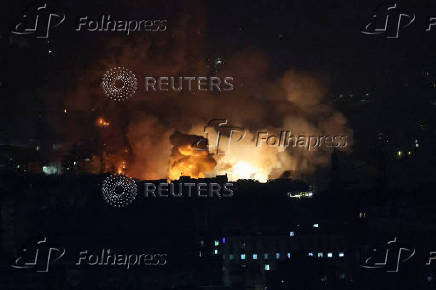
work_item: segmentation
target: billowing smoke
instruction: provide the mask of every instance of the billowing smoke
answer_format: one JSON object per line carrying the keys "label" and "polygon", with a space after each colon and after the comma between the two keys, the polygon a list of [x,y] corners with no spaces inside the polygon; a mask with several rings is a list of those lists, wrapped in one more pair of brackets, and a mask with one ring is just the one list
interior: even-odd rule
{"label": "billowing smoke", "polygon": [[[114,39],[97,50],[92,62],[86,67],[72,68],[73,87],[58,104],[59,111],[67,110],[66,116],[61,120],[53,118],[53,123],[65,138],[65,147],[70,148],[76,144],[90,144],[94,150],[92,161],[93,171],[115,171],[143,179],[177,178],[182,175],[201,177],[227,173],[231,179],[254,178],[263,181],[271,177],[278,177],[290,171],[302,174],[310,174],[320,167],[328,165],[332,149],[324,145],[312,150],[307,150],[307,146],[269,146],[264,142],[259,146],[254,146],[259,131],[279,135],[282,130],[290,130],[293,136],[348,136],[348,149],[352,141],[352,133],[344,116],[333,108],[327,98],[328,86],[322,78],[311,73],[298,71],[291,68],[275,79],[270,78],[270,62],[266,54],[252,49],[245,49],[223,58],[223,62],[217,62],[210,58],[206,43],[206,28],[205,13],[199,5],[191,10],[169,20],[167,32],[143,33],[127,37]],[[189,90],[173,91],[144,91],[144,76],[177,76],[216,76],[221,78],[232,76],[234,89],[226,92]],[[115,102],[104,95],[99,83],[105,71],[116,66],[123,66],[134,72],[138,80],[138,88],[135,95],[125,102]],[[238,142],[229,141],[228,132],[222,132],[220,141],[222,148],[215,149],[217,128],[210,128],[205,142],[197,142],[206,136],[204,128],[210,120],[218,118],[228,120],[229,125],[245,129],[245,137]],[[209,150],[199,150],[193,144],[209,145]]]}

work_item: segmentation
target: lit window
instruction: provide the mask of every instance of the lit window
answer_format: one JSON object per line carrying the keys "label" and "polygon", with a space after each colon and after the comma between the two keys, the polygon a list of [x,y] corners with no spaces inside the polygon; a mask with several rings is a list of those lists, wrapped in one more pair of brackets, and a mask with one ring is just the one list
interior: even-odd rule
{"label": "lit window", "polygon": [[234,259],[234,255],[232,254],[229,255],[229,260],[233,260]]}
{"label": "lit window", "polygon": [[342,258],[343,256],[344,258],[344,253],[342,252],[341,252],[337,255]]}
{"label": "lit window", "polygon": [[219,245],[219,241],[217,240],[215,240],[214,243],[215,246],[218,246]]}
{"label": "lit window", "polygon": [[268,259],[268,253],[264,253],[264,259]]}
{"label": "lit window", "polygon": [[294,231],[290,231],[290,235],[289,233],[290,237],[291,237],[295,236],[295,232]]}
{"label": "lit window", "polygon": [[309,256],[313,257],[313,252],[309,252],[308,255]]}
{"label": "lit window", "polygon": [[202,252],[200,251],[199,253],[199,257],[202,257]]}
{"label": "lit window", "polygon": [[270,267],[267,263],[264,268],[267,272],[268,271],[270,270]]}
{"label": "lit window", "polygon": [[215,256],[216,255],[218,254],[218,250],[216,248],[214,251]]}
{"label": "lit window", "polygon": [[315,224],[313,224],[313,228],[318,228],[319,226],[319,224],[317,223]]}
{"label": "lit window", "polygon": [[202,246],[204,245],[204,241],[202,239],[200,242],[201,247]]}
{"label": "lit window", "polygon": [[257,260],[258,256],[257,254],[253,254],[253,256],[252,254],[253,260]]}
{"label": "lit window", "polygon": [[280,259],[280,253],[276,253],[276,255],[275,253],[276,259]]}
{"label": "lit window", "polygon": [[318,258],[322,258],[323,257],[323,253],[321,252],[320,252],[317,254]]}
{"label": "lit window", "polygon": [[245,260],[246,259],[246,255],[245,254],[241,254],[241,260]]}
{"label": "lit window", "polygon": [[333,255],[330,251],[327,255],[328,258],[332,258],[333,256]]}
{"label": "lit window", "polygon": [[287,254],[288,259],[292,258],[291,257],[291,253],[289,251]]}

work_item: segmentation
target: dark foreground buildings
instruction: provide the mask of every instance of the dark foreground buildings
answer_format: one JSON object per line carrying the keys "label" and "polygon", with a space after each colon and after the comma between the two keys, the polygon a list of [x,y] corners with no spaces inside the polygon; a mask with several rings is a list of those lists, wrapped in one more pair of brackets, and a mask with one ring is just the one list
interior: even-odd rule
{"label": "dark foreground buildings", "polygon": [[[428,185],[415,189],[420,195],[401,190],[377,192],[353,190],[314,192],[304,182],[288,179],[273,180],[264,184],[249,180],[234,182],[234,194],[231,198],[171,197],[144,197],[144,182],[137,181],[138,194],[132,204],[124,208],[114,208],[103,200],[101,190],[102,183],[106,176],[86,175],[44,176],[3,172],[1,187],[1,254],[0,289],[94,289],[148,289],[257,289],[434,289],[434,266],[431,258],[436,250],[436,238],[434,202]],[[213,179],[192,180],[184,177],[177,182],[191,183],[227,183],[226,175]],[[163,181],[150,181],[157,184]]]}

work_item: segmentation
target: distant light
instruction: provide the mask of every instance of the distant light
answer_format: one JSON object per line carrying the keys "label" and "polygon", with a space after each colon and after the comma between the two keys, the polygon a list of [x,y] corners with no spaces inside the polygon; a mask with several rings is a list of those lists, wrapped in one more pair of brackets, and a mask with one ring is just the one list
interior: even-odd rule
{"label": "distant light", "polygon": [[66,115],[67,113],[67,109],[65,107],[64,112]]}
{"label": "distant light", "polygon": [[333,256],[333,255],[330,251],[327,255],[328,258],[332,258]]}
{"label": "distant light", "polygon": [[229,260],[233,260],[234,259],[234,255],[232,254],[229,255]]}
{"label": "distant light", "polygon": [[266,264],[264,268],[267,272],[268,271],[270,270],[270,265],[268,264]]}
{"label": "distant light", "polygon": [[337,255],[342,258],[343,256],[344,258],[344,253],[342,252],[341,252]]}
{"label": "distant light", "polygon": [[313,257],[313,252],[309,252],[308,255],[309,256]]}
{"label": "distant light", "polygon": [[218,246],[219,245],[219,241],[217,240],[215,240],[214,243],[215,246]]}
{"label": "distant light", "polygon": [[215,256],[216,255],[218,254],[218,250],[216,248],[214,251]]}
{"label": "distant light", "polygon": [[202,257],[202,251],[199,251],[199,257]]}
{"label": "distant light", "polygon": [[289,233],[290,237],[294,237],[295,236],[295,232],[294,231],[290,231],[290,235]]}
{"label": "distant light", "polygon": [[258,255],[257,254],[253,254],[252,256],[253,260],[257,260],[258,259]]}
{"label": "distant light", "polygon": [[219,56],[216,60],[215,64],[218,65],[224,64],[223,63],[223,61]]}
{"label": "distant light", "polygon": [[275,253],[276,259],[280,259],[280,253],[276,253],[276,255]]}
{"label": "distant light", "polygon": [[288,259],[292,258],[291,257],[291,253],[289,251],[287,254]]}
{"label": "distant light", "polygon": [[313,224],[313,228],[318,228],[319,226],[319,224],[315,223],[317,224]]}
{"label": "distant light", "polygon": [[75,161],[74,160],[73,165],[77,165],[77,162]]}
{"label": "distant light", "polygon": [[404,154],[403,153],[400,149],[398,152],[397,150],[397,156],[400,157]]}
{"label": "distant light", "polygon": [[55,166],[51,165],[47,166],[43,166],[42,169],[43,173],[47,175],[59,174],[60,172],[59,168]]}
{"label": "distant light", "polygon": [[245,254],[241,254],[241,260],[245,260],[246,259],[246,255]]}
{"label": "distant light", "polygon": [[413,154],[411,153],[413,152],[409,151],[407,153],[409,156]]}
{"label": "distant light", "polygon": [[224,236],[222,239],[222,243],[225,244],[226,242],[226,238]]}
{"label": "distant light", "polygon": [[322,258],[323,257],[323,253],[321,252],[320,252],[317,254],[318,258]]}
{"label": "distant light", "polygon": [[40,146],[38,144],[35,148],[36,151],[39,151],[40,150]]}
{"label": "distant light", "polygon": [[264,253],[264,259],[268,259],[268,253]]}

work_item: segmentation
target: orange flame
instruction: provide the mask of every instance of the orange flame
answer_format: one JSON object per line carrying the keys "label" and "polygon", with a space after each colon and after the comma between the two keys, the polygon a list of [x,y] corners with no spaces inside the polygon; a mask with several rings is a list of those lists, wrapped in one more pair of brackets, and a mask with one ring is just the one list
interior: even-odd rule
{"label": "orange flame", "polygon": [[110,126],[110,123],[106,121],[103,117],[99,117],[98,119],[97,117],[96,124],[99,127],[106,127]]}

